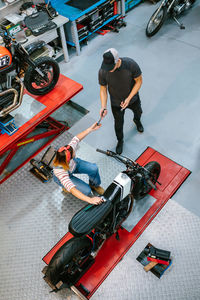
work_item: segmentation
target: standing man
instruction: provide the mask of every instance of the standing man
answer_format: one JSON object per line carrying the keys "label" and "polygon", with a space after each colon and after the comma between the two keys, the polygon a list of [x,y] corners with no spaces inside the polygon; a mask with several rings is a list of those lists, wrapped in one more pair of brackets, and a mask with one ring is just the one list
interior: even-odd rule
{"label": "standing man", "polygon": [[110,95],[111,105],[112,112],[114,117],[115,131],[118,142],[116,148],[116,153],[121,154],[123,150],[123,131],[124,117],[125,109],[128,108],[132,110],[134,114],[133,120],[136,125],[136,127],[139,132],[143,132],[144,130],[143,126],[140,120],[142,112],[141,104],[139,94],[138,92],[142,84],[142,74],[140,68],[136,62],[132,59],[127,57],[120,58],[116,49],[110,48],[104,52],[103,57],[103,61],[99,73],[100,95],[101,103],[100,116],[106,117],[107,111],[107,105],[108,91]]}

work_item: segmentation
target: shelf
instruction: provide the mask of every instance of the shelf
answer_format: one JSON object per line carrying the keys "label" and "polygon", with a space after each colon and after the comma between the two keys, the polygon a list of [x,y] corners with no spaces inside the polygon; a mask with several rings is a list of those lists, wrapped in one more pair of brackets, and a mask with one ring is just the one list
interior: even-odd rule
{"label": "shelf", "polygon": [[67,17],[70,21],[74,21],[87,13],[91,12],[94,9],[98,6],[104,3],[107,0],[100,0],[83,11],[79,9],[69,5],[67,5],[67,2],[69,2],[69,0],[51,0],[51,3],[58,13]]}
{"label": "shelf", "polygon": [[[113,20],[120,15],[118,14],[116,15],[115,15],[107,20],[100,26],[93,31],[91,32],[89,32],[89,34],[78,41],[80,42],[87,38],[97,31],[104,26]],[[67,45],[68,44],[72,46],[76,46],[74,45],[76,44],[69,41],[67,41]]]}
{"label": "shelf", "polygon": [[6,8],[8,8],[8,7],[17,3],[21,1],[22,0],[17,0],[9,4],[7,3],[5,3],[5,6],[1,7],[0,10],[1,11]]}

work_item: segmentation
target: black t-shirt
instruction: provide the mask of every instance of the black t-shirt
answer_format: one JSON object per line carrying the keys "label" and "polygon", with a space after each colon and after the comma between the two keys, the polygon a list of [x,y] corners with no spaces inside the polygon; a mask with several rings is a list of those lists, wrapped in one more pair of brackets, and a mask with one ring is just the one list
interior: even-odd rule
{"label": "black t-shirt", "polygon": [[[99,84],[103,86],[108,86],[108,90],[110,95],[111,101],[111,105],[114,106],[120,106],[121,101],[123,101],[127,98],[131,91],[135,83],[134,77],[135,78],[139,77],[142,73],[140,67],[133,59],[126,57],[123,58],[119,58],[121,59],[121,66],[113,72],[106,71],[102,69],[99,70]],[[137,94],[131,99],[130,104],[131,104],[138,99],[138,94]]]}

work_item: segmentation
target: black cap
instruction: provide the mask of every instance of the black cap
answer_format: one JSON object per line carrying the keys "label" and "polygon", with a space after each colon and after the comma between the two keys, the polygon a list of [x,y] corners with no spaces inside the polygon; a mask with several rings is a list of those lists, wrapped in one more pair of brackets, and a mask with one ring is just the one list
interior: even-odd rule
{"label": "black cap", "polygon": [[115,65],[117,62],[119,58],[119,56],[117,50],[113,48],[111,48],[104,52],[103,57],[103,61],[101,67],[101,69],[108,71],[110,71],[114,69]]}

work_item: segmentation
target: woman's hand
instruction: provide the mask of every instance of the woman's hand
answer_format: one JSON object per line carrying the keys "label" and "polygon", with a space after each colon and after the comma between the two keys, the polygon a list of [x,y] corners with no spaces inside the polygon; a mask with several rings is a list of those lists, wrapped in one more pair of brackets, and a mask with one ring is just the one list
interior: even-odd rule
{"label": "woman's hand", "polygon": [[101,124],[98,125],[96,121],[90,128],[89,126],[89,131],[92,132],[98,130],[101,126]]}
{"label": "woman's hand", "polygon": [[85,195],[81,192],[75,187],[72,187],[70,191],[72,195],[73,195],[81,200],[82,200],[88,203],[96,205],[101,204],[103,201],[103,199],[99,197],[89,197]]}
{"label": "woman's hand", "polygon": [[76,135],[77,137],[80,141],[84,139],[88,134],[99,129],[101,126],[101,124],[98,125],[96,121],[94,124],[82,132]]}
{"label": "woman's hand", "polygon": [[102,198],[98,197],[93,197],[89,199],[91,200],[87,201],[91,204],[98,205],[102,203],[103,202],[104,202]]}

